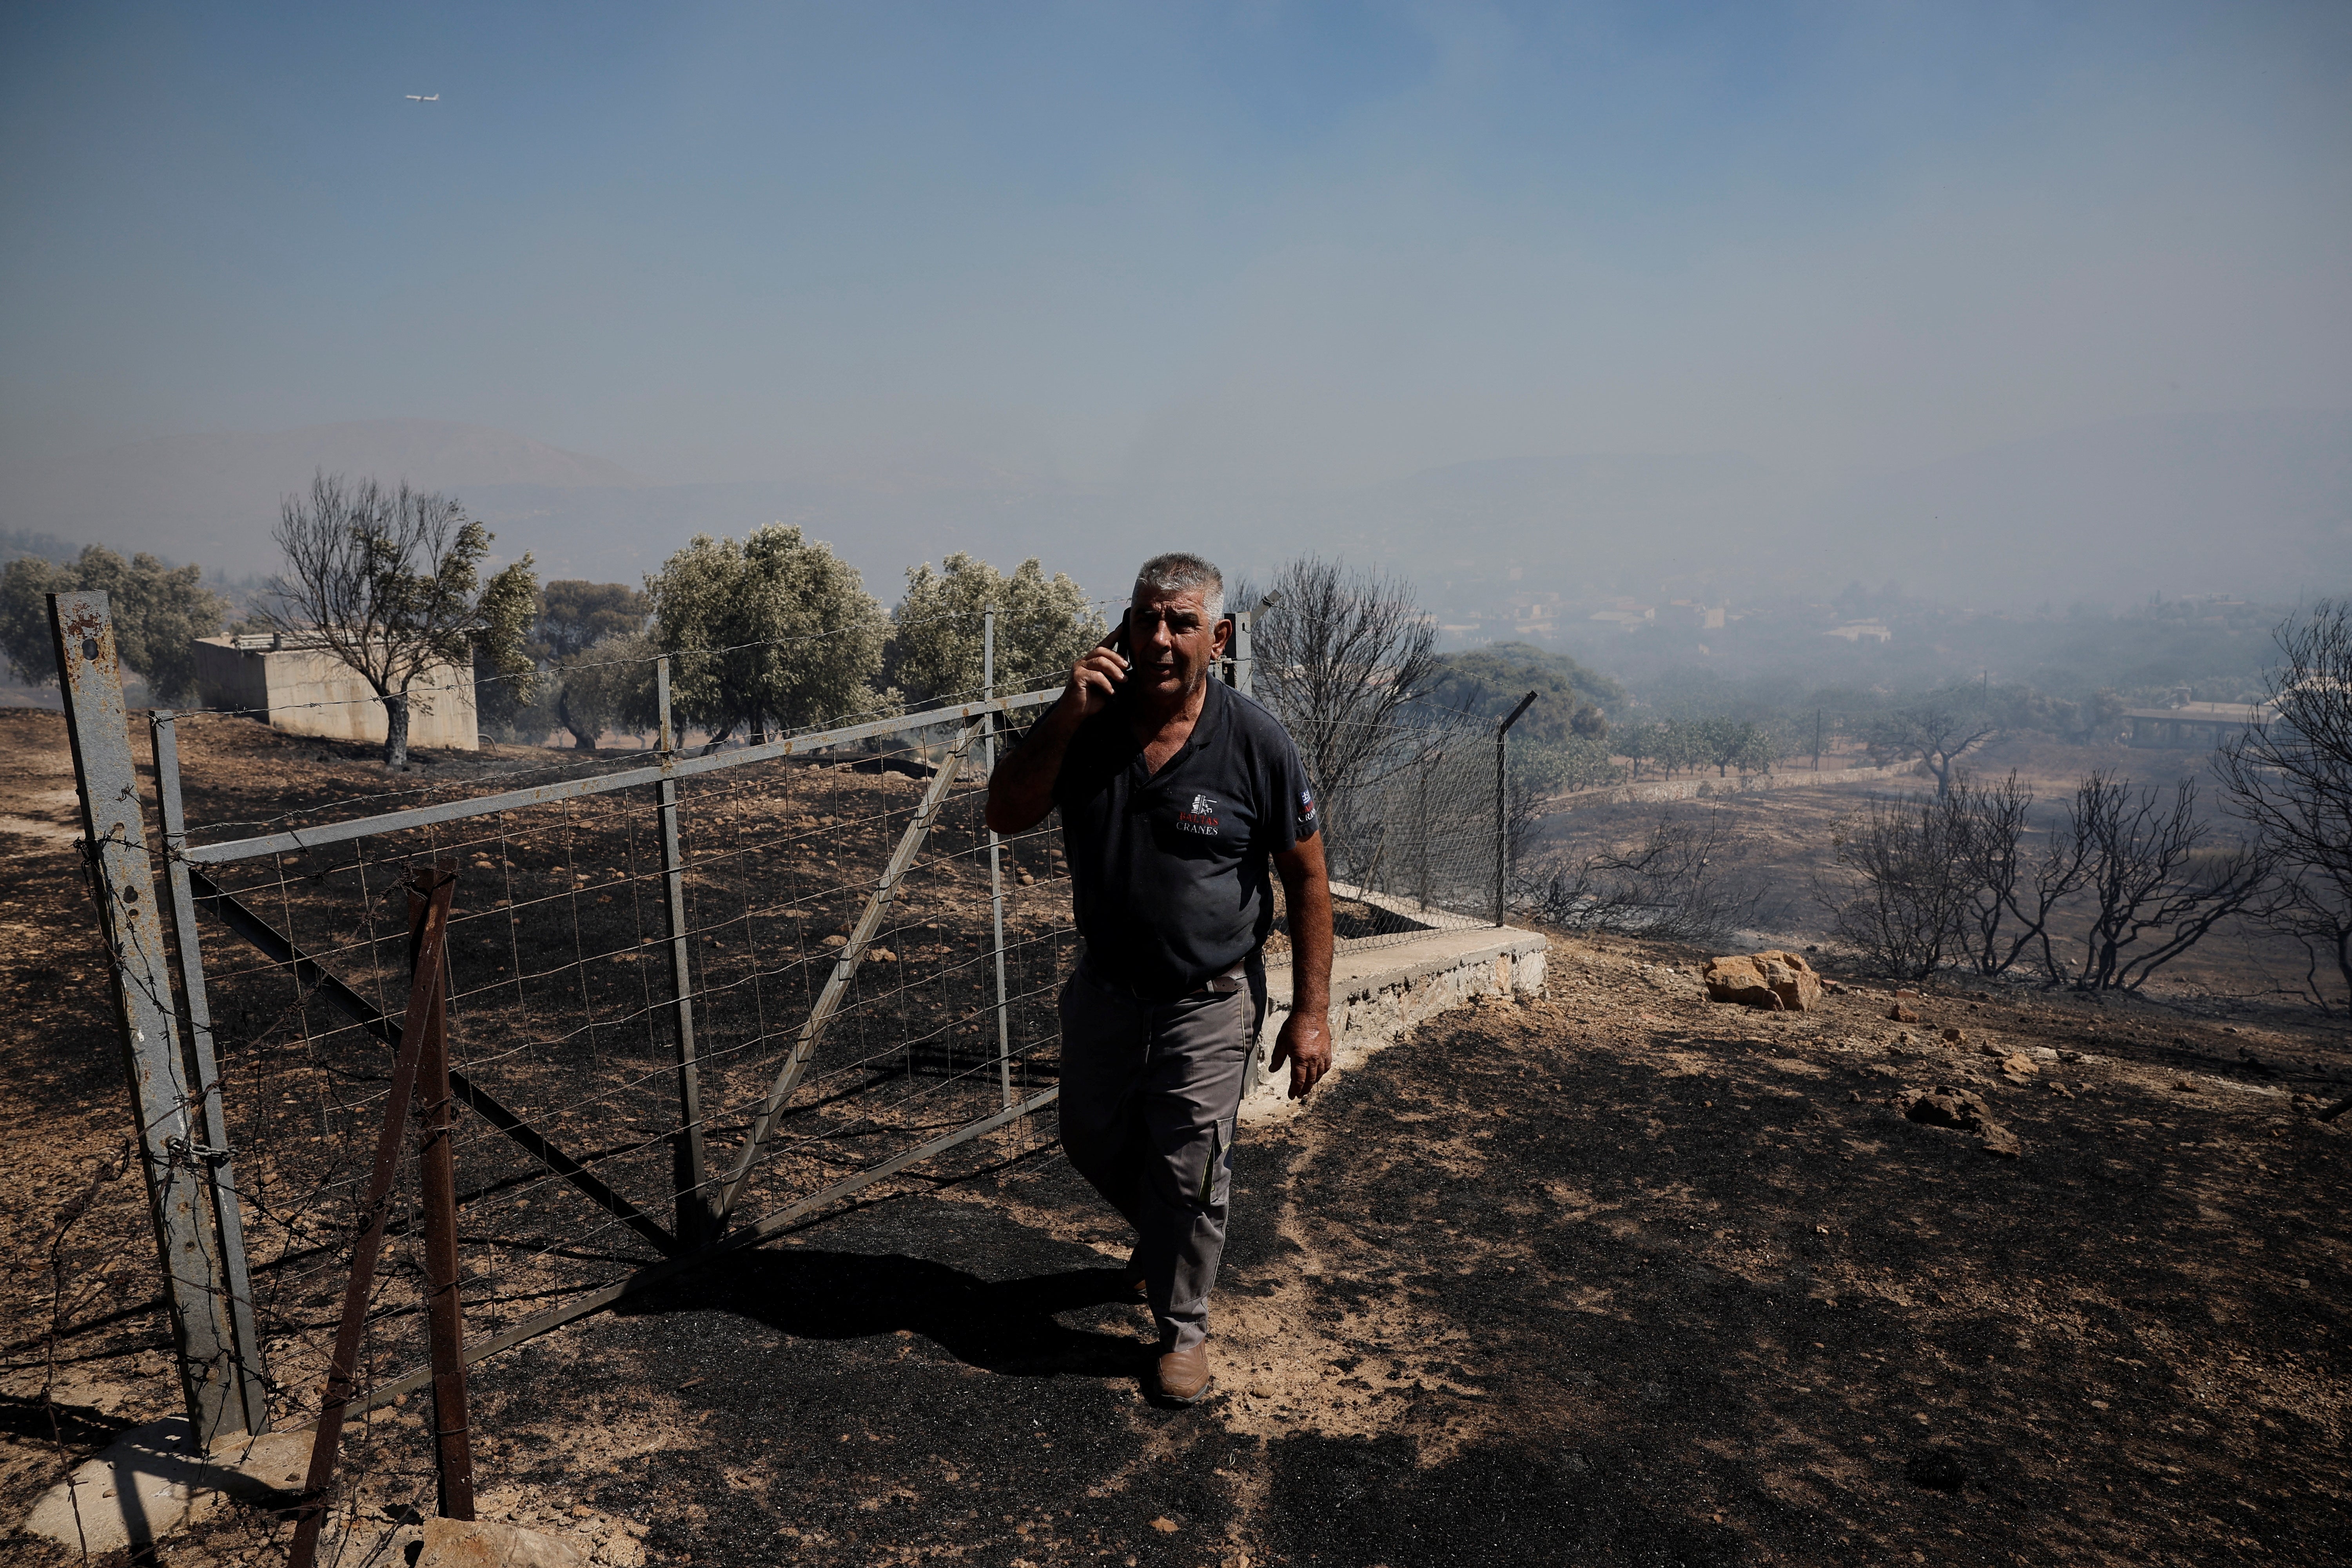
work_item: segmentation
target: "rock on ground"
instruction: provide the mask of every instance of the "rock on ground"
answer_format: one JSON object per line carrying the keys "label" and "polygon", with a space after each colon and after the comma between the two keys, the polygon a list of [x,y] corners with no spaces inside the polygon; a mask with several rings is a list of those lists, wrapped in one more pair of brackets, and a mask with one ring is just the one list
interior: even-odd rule
{"label": "rock on ground", "polygon": [[1816,1005],[1823,993],[1821,980],[1801,955],[1773,949],[1746,956],[1734,955],[1710,959],[1702,973],[1710,999],[1772,1011],[1803,1011]]}
{"label": "rock on ground", "polygon": [[[396,1543],[392,1561],[410,1568],[589,1568],[589,1560],[577,1543],[499,1523],[434,1518],[401,1534],[407,1539]],[[642,1550],[629,1543],[636,1561],[643,1562]]]}
{"label": "rock on ground", "polygon": [[196,1452],[193,1430],[185,1417],[174,1416],[125,1432],[100,1456],[86,1462],[38,1500],[23,1524],[26,1531],[93,1556],[154,1542],[210,1513],[223,1494],[261,1503],[278,1501],[299,1489],[307,1469],[311,1436],[304,1431],[224,1436],[208,1454]]}

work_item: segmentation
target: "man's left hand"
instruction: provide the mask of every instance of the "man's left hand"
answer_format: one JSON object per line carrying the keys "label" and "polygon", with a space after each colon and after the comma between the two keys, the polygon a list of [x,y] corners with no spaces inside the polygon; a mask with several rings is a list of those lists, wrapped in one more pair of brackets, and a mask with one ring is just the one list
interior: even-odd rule
{"label": "man's left hand", "polygon": [[1303,1099],[1331,1068],[1332,1051],[1328,1018],[1323,1012],[1291,1011],[1280,1028],[1271,1065],[1278,1069],[1286,1059],[1290,1063],[1291,1072],[1288,1098]]}

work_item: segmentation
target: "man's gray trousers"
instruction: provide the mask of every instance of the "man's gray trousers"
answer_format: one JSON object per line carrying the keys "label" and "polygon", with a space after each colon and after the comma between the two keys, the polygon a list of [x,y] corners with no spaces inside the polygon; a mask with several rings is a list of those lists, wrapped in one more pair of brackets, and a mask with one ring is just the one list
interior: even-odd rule
{"label": "man's gray trousers", "polygon": [[1212,983],[1214,988],[1168,1003],[1150,1003],[1099,981],[1082,964],[1061,994],[1062,1055],[1059,1119],[1061,1142],[1075,1168],[1134,1226],[1150,1302],[1167,1352],[1187,1350],[1206,1337],[1206,1306],[1223,1251],[1231,1184],[1232,1152],[1244,1071],[1259,1013],[1250,987],[1237,975]]}

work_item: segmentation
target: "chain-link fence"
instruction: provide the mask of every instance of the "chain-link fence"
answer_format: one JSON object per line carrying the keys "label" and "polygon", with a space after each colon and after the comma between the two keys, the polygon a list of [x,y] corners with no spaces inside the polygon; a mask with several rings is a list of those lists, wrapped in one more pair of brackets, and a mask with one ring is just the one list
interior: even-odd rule
{"label": "chain-link fence", "polygon": [[[1336,947],[1342,952],[1393,945],[1438,931],[1472,929],[1499,923],[1497,870],[1508,858],[1507,818],[1498,774],[1498,739],[1493,728],[1468,728],[1440,719],[1425,725],[1353,726],[1343,745],[1328,748],[1361,761],[1336,783],[1318,779],[1327,863],[1332,885]],[[1295,722],[1312,764],[1316,731],[1310,722]]]}

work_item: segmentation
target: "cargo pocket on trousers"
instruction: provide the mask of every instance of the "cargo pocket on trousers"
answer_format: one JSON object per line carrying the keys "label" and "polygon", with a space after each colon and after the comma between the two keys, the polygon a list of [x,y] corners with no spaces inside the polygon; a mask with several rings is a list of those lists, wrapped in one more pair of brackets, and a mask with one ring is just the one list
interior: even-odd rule
{"label": "cargo pocket on trousers", "polygon": [[1230,1167],[1234,1125],[1234,1119],[1212,1124],[1209,1131],[1207,1154],[1198,1188],[1193,1195],[1195,1205],[1204,1211],[1224,1206],[1230,1196]]}

